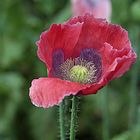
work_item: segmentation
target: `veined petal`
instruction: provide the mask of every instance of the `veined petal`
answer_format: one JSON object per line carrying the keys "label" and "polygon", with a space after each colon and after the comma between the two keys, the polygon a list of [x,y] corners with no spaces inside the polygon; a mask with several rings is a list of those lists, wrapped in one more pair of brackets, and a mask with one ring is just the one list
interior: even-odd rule
{"label": "veined petal", "polygon": [[53,24],[50,29],[50,30],[43,32],[40,37],[40,40],[36,43],[38,47],[38,56],[47,66],[49,70],[52,66],[52,57],[54,52],[61,49],[64,53],[64,55],[65,59],[69,57],[70,57],[74,47],[77,42],[79,38],[80,32],[81,34],[82,24],[84,23],[77,23],[72,25],[68,23],[64,24]]}
{"label": "veined petal", "polygon": [[83,22],[83,25],[81,33],[79,37],[78,43],[77,43],[75,48],[74,49],[74,53],[78,55],[80,54],[81,49],[86,48],[90,48],[99,49],[105,42],[109,44],[115,49],[120,50],[124,48],[132,49],[131,46],[131,45],[129,40],[127,31],[120,26],[118,25],[108,23],[106,20],[101,19],[97,19],[92,16],[94,15],[87,14],[86,15],[73,18],[67,22],[70,24],[74,24],[78,22]]}
{"label": "veined petal", "polygon": [[75,95],[82,90],[88,87],[90,85],[83,85],[79,83],[72,82],[66,81],[56,78],[40,78],[32,81],[32,84],[30,88],[30,92],[29,95],[33,104],[39,107],[47,108],[52,106],[57,105],[63,100],[65,96],[74,95]]}
{"label": "veined petal", "polygon": [[117,78],[124,74],[127,70],[128,71],[131,66],[136,60],[136,54],[132,51],[134,50],[129,50],[129,53],[127,53],[128,50],[123,49],[118,51],[117,49],[112,49],[114,48],[110,45],[106,43],[104,45],[99,52],[102,58],[102,75],[100,81],[91,85],[89,88],[85,89],[80,93],[85,95],[90,94],[94,94],[100,89],[106,85],[107,83],[115,78]]}

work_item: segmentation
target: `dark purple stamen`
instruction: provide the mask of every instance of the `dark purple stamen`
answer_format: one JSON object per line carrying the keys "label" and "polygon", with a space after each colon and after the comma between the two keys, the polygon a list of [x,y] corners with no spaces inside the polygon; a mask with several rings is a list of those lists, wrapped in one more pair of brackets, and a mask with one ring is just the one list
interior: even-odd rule
{"label": "dark purple stamen", "polygon": [[[71,68],[70,64],[72,64],[70,60],[70,58],[67,65],[69,66],[64,66],[65,69],[63,70],[62,71],[61,65],[64,64],[64,53],[62,49],[60,49],[56,51],[53,54],[53,58],[52,65],[53,67],[52,72],[51,72],[54,77],[57,77],[62,79],[71,80],[68,77],[70,76],[66,74],[68,73],[64,73],[67,72],[69,73],[70,68]],[[96,79],[96,83],[100,78],[102,73],[102,66],[101,57],[97,51],[95,49],[91,48],[85,48],[87,49],[83,49],[81,52],[79,57],[77,57],[82,59],[80,60],[85,60],[88,62],[86,63],[91,62],[94,64],[96,70],[95,75]],[[66,71],[64,70],[66,69]],[[94,82],[93,80],[92,82]]]}
{"label": "dark purple stamen", "polygon": [[90,61],[94,63],[95,66],[97,71],[96,72],[95,74],[97,78],[97,80],[101,77],[102,71],[102,66],[101,57],[96,50],[95,50],[91,48],[85,48],[87,49],[83,49],[81,52],[80,57],[89,62],[90,62]]}

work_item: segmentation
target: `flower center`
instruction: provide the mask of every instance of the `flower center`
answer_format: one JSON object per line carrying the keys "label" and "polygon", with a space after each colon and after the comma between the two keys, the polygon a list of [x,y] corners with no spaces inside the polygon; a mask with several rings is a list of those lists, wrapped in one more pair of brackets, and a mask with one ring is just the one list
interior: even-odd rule
{"label": "flower center", "polygon": [[70,78],[72,81],[81,83],[87,79],[88,75],[88,70],[85,66],[77,65],[75,66],[73,66],[70,70]]}
{"label": "flower center", "polygon": [[68,59],[62,64],[60,66],[57,73],[57,77],[60,77],[61,79],[70,81],[74,82],[78,82],[82,84],[87,84],[91,83],[96,82],[97,79],[96,74],[96,70],[97,70],[93,62],[87,62],[89,61],[82,59],[84,58],[77,57],[79,58],[72,59]]}

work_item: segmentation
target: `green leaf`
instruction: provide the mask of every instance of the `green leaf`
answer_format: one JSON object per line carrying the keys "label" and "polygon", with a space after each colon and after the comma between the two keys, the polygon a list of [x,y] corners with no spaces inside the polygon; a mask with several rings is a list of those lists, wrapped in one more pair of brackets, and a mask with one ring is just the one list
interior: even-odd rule
{"label": "green leaf", "polygon": [[2,41],[2,47],[0,48],[1,56],[2,54],[1,58],[0,63],[3,68],[11,66],[15,61],[18,61],[22,58],[25,45],[24,47],[24,43],[20,42],[18,41],[20,40],[14,40],[11,38],[5,36]]}

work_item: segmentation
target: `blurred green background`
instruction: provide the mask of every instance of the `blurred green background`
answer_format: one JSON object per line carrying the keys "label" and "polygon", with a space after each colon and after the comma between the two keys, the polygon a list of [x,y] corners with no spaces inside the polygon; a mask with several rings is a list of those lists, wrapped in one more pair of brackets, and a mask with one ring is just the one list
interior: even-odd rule
{"label": "blurred green background", "polygon": [[[29,89],[32,79],[42,77],[47,75],[47,71],[43,63],[38,59],[36,54],[37,48],[35,43],[39,38],[42,31],[49,28],[50,24],[54,22],[57,23],[63,22],[71,16],[71,4],[69,0],[7,0],[3,1],[1,0],[0,3],[0,74],[0,140],[59,140],[58,113],[58,107],[54,107],[47,110],[35,107],[31,103],[29,97]],[[108,140],[106,139],[115,140],[140,140],[140,70],[139,66],[140,60],[138,57],[137,63],[132,67],[131,71],[127,72],[124,76],[111,82],[107,87],[98,92],[98,94],[81,98],[80,108],[78,121],[79,121],[77,136],[77,139],[82,140]],[[119,24],[129,31],[129,35],[133,45],[138,55],[140,44],[140,0],[112,0],[112,22]]]}

